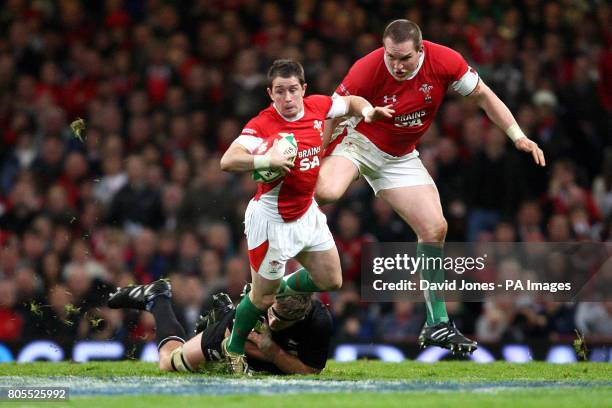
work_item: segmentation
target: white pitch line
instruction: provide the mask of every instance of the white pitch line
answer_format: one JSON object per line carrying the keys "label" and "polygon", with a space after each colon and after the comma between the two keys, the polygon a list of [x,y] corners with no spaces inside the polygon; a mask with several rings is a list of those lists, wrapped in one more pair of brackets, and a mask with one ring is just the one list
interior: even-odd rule
{"label": "white pitch line", "polygon": [[612,382],[592,381],[510,381],[486,382],[414,381],[396,380],[392,381],[378,380],[332,380],[300,379],[275,377],[243,379],[223,377],[193,376],[180,376],[174,377],[152,377],[148,376],[134,377],[78,377],[74,376],[40,377],[8,376],[0,378],[3,386],[28,387],[59,386],[68,387],[71,397],[86,396],[133,395],[219,395],[242,394],[291,394],[302,393],[377,392],[385,393],[394,392],[466,392],[488,393],[502,391],[521,391],[526,389],[559,388],[582,388],[598,386],[612,387]]}

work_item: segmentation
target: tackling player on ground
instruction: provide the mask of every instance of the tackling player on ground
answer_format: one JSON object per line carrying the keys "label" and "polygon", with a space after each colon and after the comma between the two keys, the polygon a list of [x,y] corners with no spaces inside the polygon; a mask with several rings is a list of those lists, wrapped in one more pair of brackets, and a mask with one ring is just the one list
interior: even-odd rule
{"label": "tackling player on ground", "polygon": [[[325,216],[319,209],[313,197],[322,155],[322,143],[325,120],[349,114],[362,117],[368,123],[384,117],[391,117],[393,111],[388,107],[373,107],[363,97],[349,96],[336,98],[320,95],[304,97],[306,90],[303,67],[299,63],[289,60],[276,60],[268,71],[269,87],[267,91],[272,101],[271,105],[248,122],[239,136],[223,155],[220,165],[224,171],[243,172],[269,168],[280,169],[286,176],[271,183],[260,183],[255,197],[250,201],[245,214],[245,226],[252,279],[252,289],[237,307],[235,321],[230,337],[224,341],[223,348],[232,372],[241,373],[248,369],[244,356],[247,337],[260,317],[272,304],[279,289],[285,293],[326,291],[340,289],[342,278],[339,256]],[[256,154],[262,142],[280,133],[292,134],[297,142],[298,166],[294,166],[295,157],[285,157],[277,148],[277,143],[265,154]],[[304,267],[283,279],[286,261],[294,257]]]}
{"label": "tackling player on ground", "polygon": [[[273,305],[268,308],[267,313],[250,333],[245,344],[245,352],[250,371],[274,374],[318,374],[326,365],[329,347],[332,335],[332,318],[330,312],[319,300],[313,299],[311,294],[296,294],[289,296],[277,297]],[[197,330],[203,330],[202,343],[202,350],[207,361],[214,361],[224,354],[221,345],[232,329],[235,315],[235,310],[228,296],[224,294],[213,295],[214,299],[219,305],[199,321],[200,325]],[[244,291],[250,290],[249,284]]]}
{"label": "tackling player on ground", "polygon": [[[329,312],[322,303],[311,298],[310,294],[298,294],[276,298],[275,303],[268,309],[267,317],[259,326],[258,331],[253,331],[249,334],[245,349],[250,368],[254,371],[275,374],[318,374],[325,366],[332,333],[332,319]],[[195,336],[186,342],[185,330],[178,322],[172,308],[171,299],[172,295],[170,283],[165,280],[159,280],[149,284],[120,288],[109,297],[108,305],[112,308],[130,308],[149,311],[153,314],[156,325],[156,337],[159,354],[159,367],[163,371],[196,372],[209,369],[209,363],[223,360],[222,344],[233,324],[235,309],[228,295],[223,293],[213,295],[213,309],[199,319]]]}
{"label": "tackling player on ground", "polygon": [[[386,27],[383,36],[383,46],[367,55],[356,62],[336,90],[337,96],[360,95],[374,104],[391,105],[395,112],[392,118],[386,118],[374,124],[351,120],[345,131],[333,141],[328,150],[332,154],[324,160],[316,189],[317,201],[322,204],[338,200],[352,182],[362,175],[370,185],[377,196],[386,201],[415,232],[418,238],[417,256],[441,258],[447,227],[436,186],[419,159],[415,146],[431,124],[449,87],[463,96],[471,98],[482,108],[493,123],[506,132],[517,149],[531,154],[536,164],[545,165],[543,151],[524,135],[510,111],[457,52],[444,46],[423,40],[419,26],[409,20],[395,20]],[[426,324],[419,337],[420,346],[436,345],[455,351],[474,351],[477,346],[475,342],[463,336],[449,319],[443,298],[434,291],[426,291]],[[421,276],[429,281],[443,282],[443,270],[421,270]],[[341,121],[337,120],[326,125],[326,143],[336,125]]]}

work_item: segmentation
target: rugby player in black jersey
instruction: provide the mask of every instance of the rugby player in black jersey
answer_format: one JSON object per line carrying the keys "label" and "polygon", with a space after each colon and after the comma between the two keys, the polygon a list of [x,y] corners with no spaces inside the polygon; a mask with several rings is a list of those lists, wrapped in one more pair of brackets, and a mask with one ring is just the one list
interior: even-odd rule
{"label": "rugby player in black jersey", "polygon": [[[268,310],[265,319],[249,334],[245,349],[250,371],[277,374],[318,374],[325,366],[332,333],[332,318],[326,307],[319,301],[311,298],[311,294],[297,294],[278,298]],[[186,341],[184,328],[178,323],[171,306],[171,284],[165,280],[160,280],[147,285],[137,285],[119,289],[110,296],[108,304],[112,308],[131,308],[150,311],[154,316],[156,324],[156,339],[158,344],[160,369],[164,371],[179,371],[194,372],[205,370],[212,363],[224,360],[221,344],[231,331],[234,319],[235,309],[228,296],[222,293],[214,295],[213,308],[198,321],[196,336]]]}

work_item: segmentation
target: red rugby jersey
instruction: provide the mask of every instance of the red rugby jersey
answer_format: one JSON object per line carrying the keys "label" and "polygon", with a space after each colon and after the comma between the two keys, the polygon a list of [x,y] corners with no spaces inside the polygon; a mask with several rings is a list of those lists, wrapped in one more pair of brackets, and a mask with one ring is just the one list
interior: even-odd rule
{"label": "red rugby jersey", "polygon": [[259,183],[257,192],[254,198],[262,203],[269,216],[279,221],[289,222],[300,218],[308,209],[313,202],[314,191],[322,157],[322,137],[325,119],[345,115],[347,107],[343,102],[334,102],[331,97],[322,95],[312,95],[304,98],[304,106],[303,115],[290,120],[281,116],[272,104],[247,123],[236,141],[247,148],[251,153],[255,152],[262,139],[266,139],[279,133],[292,133],[297,141],[298,151],[294,168],[284,177],[274,182],[266,184]]}
{"label": "red rugby jersey", "polygon": [[[368,138],[383,151],[394,156],[402,156],[414,150],[416,144],[431,124],[450,85],[461,94],[468,95],[473,91],[478,82],[478,76],[459,53],[447,47],[427,41],[423,41],[424,57],[416,75],[410,79],[399,81],[392,76],[384,63],[384,51],[382,47],[356,61],[336,90],[337,94],[345,96],[350,95],[362,96],[374,106],[384,106],[392,103],[395,113],[392,118],[385,118],[374,123],[359,122],[356,129]],[[336,143],[342,138],[338,137]]]}

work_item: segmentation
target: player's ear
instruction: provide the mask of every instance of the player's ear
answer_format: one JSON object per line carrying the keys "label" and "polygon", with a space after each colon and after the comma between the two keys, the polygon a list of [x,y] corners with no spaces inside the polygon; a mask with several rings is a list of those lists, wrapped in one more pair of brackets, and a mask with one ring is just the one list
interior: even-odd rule
{"label": "player's ear", "polygon": [[302,87],[302,97],[304,96],[306,92],[307,85],[305,82]]}
{"label": "player's ear", "polygon": [[269,96],[272,101],[274,100],[273,98],[273,94],[271,88],[267,87],[266,89]]}

